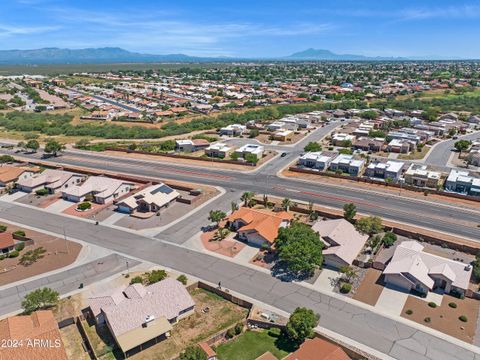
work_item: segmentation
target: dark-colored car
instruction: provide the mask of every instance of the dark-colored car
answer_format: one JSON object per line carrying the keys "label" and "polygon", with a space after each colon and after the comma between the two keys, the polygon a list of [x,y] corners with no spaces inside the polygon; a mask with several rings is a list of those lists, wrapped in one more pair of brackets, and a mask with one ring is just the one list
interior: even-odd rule
{"label": "dark-colored car", "polygon": [[284,152],[281,154],[281,157],[285,157],[287,154],[288,153]]}

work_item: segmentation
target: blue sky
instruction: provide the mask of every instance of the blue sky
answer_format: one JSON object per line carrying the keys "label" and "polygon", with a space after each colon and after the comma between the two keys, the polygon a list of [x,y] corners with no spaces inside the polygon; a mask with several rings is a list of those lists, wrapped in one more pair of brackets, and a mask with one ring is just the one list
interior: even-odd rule
{"label": "blue sky", "polygon": [[116,46],[130,50],[157,54],[176,53],[212,56],[251,56],[260,57],[281,56],[312,47],[331,50],[340,53],[391,56],[432,56],[480,58],[480,1],[442,0],[294,0],[290,1],[278,0],[211,1],[207,0],[169,0],[1,0],[0,21],[0,49],[28,49],[44,47],[63,47],[74,48]]}

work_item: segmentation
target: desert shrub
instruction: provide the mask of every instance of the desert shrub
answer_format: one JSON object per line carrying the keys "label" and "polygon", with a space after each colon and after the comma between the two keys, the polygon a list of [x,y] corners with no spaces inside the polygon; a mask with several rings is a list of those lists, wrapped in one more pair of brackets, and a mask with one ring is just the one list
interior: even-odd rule
{"label": "desert shrub", "polygon": [[7,226],[3,225],[0,225],[0,233],[2,233],[6,231],[7,230]]}
{"label": "desert shrub", "polygon": [[19,252],[21,251],[25,248],[25,244],[22,242],[20,243],[15,246],[15,250]]}
{"label": "desert shrub", "polygon": [[465,315],[461,315],[459,318],[459,320],[463,322],[467,322],[468,320],[468,319]]}
{"label": "desert shrub", "polygon": [[16,235],[21,237],[25,237],[26,235],[25,231],[21,230],[16,230],[18,231],[13,232],[13,235]]}
{"label": "desert shrub", "polygon": [[405,313],[408,315],[412,315],[413,314],[413,310],[409,309],[408,310],[407,309]]}
{"label": "desert shrub", "polygon": [[81,203],[77,206],[77,210],[78,209],[82,211],[84,211],[91,208],[91,203],[87,202],[83,202]]}
{"label": "desert shrub", "polygon": [[137,276],[133,277],[130,281],[130,284],[141,283],[143,282],[143,280],[141,276]]}
{"label": "desert shrub", "polygon": [[434,302],[430,302],[429,301],[428,306],[432,308],[436,308],[437,306],[438,305]]}
{"label": "desert shrub", "polygon": [[431,322],[431,318],[430,317],[426,317],[425,319],[424,317],[424,322],[426,323],[430,323]]}
{"label": "desert shrub", "polygon": [[8,254],[9,259],[10,258],[15,258],[19,256],[19,252],[16,250],[13,251]]}
{"label": "desert shrub", "polygon": [[455,302],[451,302],[447,305],[452,308],[457,308],[457,304]]}
{"label": "desert shrub", "polygon": [[145,274],[149,284],[153,284],[160,281],[164,280],[167,276],[167,274],[165,270],[154,270]]}
{"label": "desert shrub", "polygon": [[226,337],[229,339],[233,338],[235,335],[235,329],[233,328],[229,328],[231,329],[228,329],[226,333]]}
{"label": "desert shrub", "polygon": [[234,328],[234,329],[236,335],[242,334],[241,333],[243,329],[243,324],[241,323],[237,323]]}
{"label": "desert shrub", "polygon": [[340,288],[340,292],[344,294],[346,294],[350,292],[352,288],[352,285],[348,283],[343,283]]}
{"label": "desert shrub", "polygon": [[4,255],[0,255],[0,261],[5,259],[7,257]]}
{"label": "desert shrub", "polygon": [[43,189],[39,189],[35,191],[36,195],[40,196],[44,196],[48,194],[50,192],[45,188],[41,188]]}
{"label": "desert shrub", "polygon": [[178,275],[177,280],[180,282],[184,285],[186,285],[188,280],[188,277],[187,279],[186,275],[183,274],[179,276]]}

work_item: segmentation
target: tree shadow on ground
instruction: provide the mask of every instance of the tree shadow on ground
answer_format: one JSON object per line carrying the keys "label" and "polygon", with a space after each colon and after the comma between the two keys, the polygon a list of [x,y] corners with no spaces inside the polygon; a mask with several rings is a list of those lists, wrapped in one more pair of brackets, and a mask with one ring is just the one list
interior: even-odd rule
{"label": "tree shadow on ground", "polygon": [[275,338],[274,344],[278,349],[286,352],[289,353],[296,351],[298,348],[297,344],[291,341],[285,333],[285,332],[280,330],[280,329],[273,328],[268,331],[268,332],[271,337]]}
{"label": "tree shadow on ground", "polygon": [[280,280],[284,282],[303,281],[309,279],[313,275],[312,272],[299,272],[291,271],[288,267],[288,263],[278,260],[273,266],[271,270],[273,276]]}

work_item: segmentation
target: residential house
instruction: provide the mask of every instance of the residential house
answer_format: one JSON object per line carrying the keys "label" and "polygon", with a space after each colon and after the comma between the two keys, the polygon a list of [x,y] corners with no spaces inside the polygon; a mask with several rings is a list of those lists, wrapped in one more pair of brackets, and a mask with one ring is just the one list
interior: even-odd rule
{"label": "residential house", "polygon": [[407,140],[414,143],[415,144],[417,144],[421,142],[421,138],[419,135],[405,132],[403,131],[390,131],[387,135],[387,139],[388,141],[393,140]]}
{"label": "residential house", "polygon": [[308,339],[303,343],[300,346],[296,351],[286,356],[283,360],[352,360],[345,352],[341,347],[326,340],[316,337],[312,339]]}
{"label": "residential house", "polygon": [[318,232],[325,247],[323,251],[324,260],[324,264],[338,269],[343,266],[352,265],[354,261],[364,246],[369,236],[359,233],[352,224],[344,219],[334,219],[336,220],[318,221],[311,227],[314,231]]}
{"label": "residential house", "polygon": [[472,124],[480,124],[480,116],[478,115],[473,115],[468,118],[468,122]]}
{"label": "residential house", "polygon": [[335,146],[344,146],[348,143],[353,143],[354,139],[355,141],[355,136],[350,134],[340,133],[336,133],[332,135],[332,144]]}
{"label": "residential house", "polygon": [[176,142],[175,150],[179,152],[194,152],[199,150],[204,149],[210,146],[210,144],[208,140],[202,139],[195,139],[193,140],[178,140],[174,141]]}
{"label": "residential house", "polygon": [[387,180],[388,179],[394,182],[397,182],[402,174],[402,171],[405,165],[405,162],[391,161],[390,160],[386,162],[375,161],[370,163],[367,167],[365,172],[365,176],[373,178],[378,178]]}
{"label": "residential house", "polygon": [[97,204],[106,204],[116,199],[129,193],[135,186],[135,184],[129,181],[120,180],[103,176],[91,176],[83,183],[64,190],[62,192],[62,198],[69,201],[78,202],[84,201],[87,197],[91,196]]}
{"label": "residential house", "polygon": [[301,166],[321,170],[326,170],[330,165],[333,160],[338,154],[333,152],[325,152],[319,151],[321,152],[309,152],[301,156],[298,163]]}
{"label": "residential house", "polygon": [[410,166],[404,174],[404,179],[406,184],[419,187],[424,187],[436,189],[440,185],[441,177],[441,173],[436,171],[430,171],[426,165],[416,164],[411,164]]}
{"label": "residential house", "polygon": [[137,211],[146,213],[159,211],[163,208],[167,207],[181,196],[178,192],[167,185],[160,183],[161,184],[152,185],[120,201],[116,204],[117,208],[116,209],[117,211],[130,214]]}
{"label": "residential house", "polygon": [[266,129],[271,132],[273,132],[284,129],[284,123],[282,122],[276,121],[272,123],[271,123],[266,126]]}
{"label": "residential house", "polygon": [[45,188],[52,194],[58,191],[62,191],[81,183],[86,177],[85,175],[61,170],[51,169],[47,169],[41,173],[24,179],[19,179],[17,182],[17,188],[26,192],[32,192],[41,188]]}
{"label": "residential house", "polygon": [[241,147],[234,152],[239,156],[243,158],[245,158],[245,156],[249,154],[254,155],[258,158],[256,159],[261,159],[263,156],[264,150],[264,146],[253,144],[246,144]]}
{"label": "residential house", "polygon": [[283,142],[290,141],[292,140],[294,133],[293,131],[289,130],[278,130],[280,131],[276,131],[272,136],[274,140]]}
{"label": "residential house", "polygon": [[424,246],[416,241],[404,241],[396,247],[395,251],[391,260],[383,272],[385,283],[407,291],[414,290],[423,293],[437,289],[443,290],[447,293],[451,293],[464,294],[469,287],[469,283],[472,273],[472,266],[467,264],[452,260],[424,251]]}
{"label": "residential house", "polygon": [[24,167],[8,165],[0,165],[0,186],[3,187],[11,186],[19,180],[23,180],[27,179],[31,177],[35,174],[40,172],[40,168],[36,167]]}
{"label": "residential house", "polygon": [[119,288],[106,294],[92,297],[88,300],[90,311],[98,324],[106,323],[115,341],[126,356],[130,353],[134,353],[154,344],[168,337],[173,327],[178,321],[193,314],[195,303],[183,284],[172,278],[168,278],[159,282],[146,286],[138,283]]}
{"label": "residential house", "polygon": [[359,176],[365,165],[365,160],[359,160],[354,158],[353,155],[343,154],[339,154],[330,164],[330,170],[335,171],[335,172],[339,171],[350,174],[352,176]]}
{"label": "residential house", "polygon": [[369,151],[374,152],[378,152],[382,150],[384,145],[385,139],[381,138],[375,138],[361,137],[355,140],[354,140],[352,145],[353,149],[358,150]]}
{"label": "residential house", "polygon": [[480,178],[472,177],[468,171],[463,170],[451,169],[450,173],[445,182],[445,189],[448,191],[454,192],[462,194],[476,196],[480,196]]}
{"label": "residential house", "polygon": [[12,235],[12,233],[8,232],[3,232],[1,233],[0,234],[0,254],[3,255],[8,255],[10,252],[15,250],[16,243]]}
{"label": "residential house", "polygon": [[246,130],[246,126],[245,125],[237,124],[231,124],[226,127],[221,128],[219,133],[220,135],[235,136],[239,136],[243,134]]}
{"label": "residential house", "polygon": [[395,139],[391,139],[387,146],[387,150],[388,152],[399,153],[408,153],[411,151],[415,150],[416,146],[414,142],[407,140]]}
{"label": "residential house", "polygon": [[227,158],[232,151],[232,147],[227,146],[225,143],[215,143],[217,144],[212,144],[208,147],[205,150],[205,154],[210,157],[219,158]]}
{"label": "residential house", "polygon": [[278,231],[280,227],[287,227],[293,219],[293,216],[287,212],[274,212],[263,210],[254,209],[243,207],[234,212],[226,219],[227,225],[232,227],[238,234],[239,238],[248,242],[248,243],[259,247],[265,244],[269,246],[273,244],[278,235]]}
{"label": "residential house", "polygon": [[29,315],[21,315],[13,316],[0,320],[0,338],[4,344],[13,344],[10,346],[2,346],[0,349],[0,359],[13,359],[44,360],[68,360],[65,349],[56,319],[50,310],[35,311]]}

